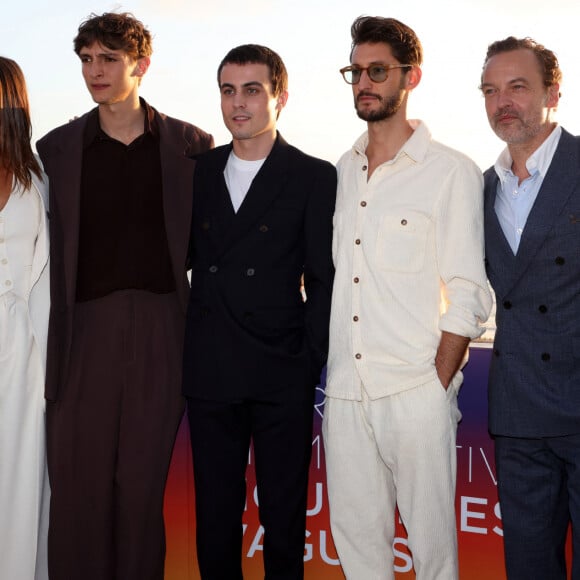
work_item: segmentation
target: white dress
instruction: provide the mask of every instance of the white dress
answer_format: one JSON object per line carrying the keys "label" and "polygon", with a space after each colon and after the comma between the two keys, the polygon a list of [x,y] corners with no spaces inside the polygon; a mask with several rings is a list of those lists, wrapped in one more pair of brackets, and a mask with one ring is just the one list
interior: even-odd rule
{"label": "white dress", "polygon": [[35,335],[28,302],[34,282],[33,275],[33,264],[36,248],[44,221],[42,201],[37,189],[26,192],[12,192],[5,207],[0,211],[0,580],[38,580],[47,578],[46,553],[47,518],[49,493],[45,454],[44,350]]}

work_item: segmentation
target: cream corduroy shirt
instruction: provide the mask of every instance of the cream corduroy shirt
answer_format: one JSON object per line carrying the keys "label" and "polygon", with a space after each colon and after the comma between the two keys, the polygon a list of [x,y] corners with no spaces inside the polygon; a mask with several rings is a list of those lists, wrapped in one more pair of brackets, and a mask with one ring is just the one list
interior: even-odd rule
{"label": "cream corduroy shirt", "polygon": [[[332,303],[326,396],[361,401],[363,388],[370,399],[385,397],[436,379],[434,361],[442,330],[473,339],[481,335],[492,304],[484,267],[483,216],[483,181],[480,169],[466,156],[432,140],[425,123],[410,120],[414,132],[395,157],[377,168],[368,181],[366,150],[369,135],[364,133],[337,164],[339,180],[334,220],[333,257],[336,269]],[[459,372],[454,384],[462,379]]]}

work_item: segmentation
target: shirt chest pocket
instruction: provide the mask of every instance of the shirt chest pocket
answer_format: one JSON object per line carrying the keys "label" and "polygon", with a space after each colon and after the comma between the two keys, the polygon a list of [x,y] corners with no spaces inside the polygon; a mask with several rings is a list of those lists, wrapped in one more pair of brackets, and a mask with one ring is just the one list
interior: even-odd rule
{"label": "shirt chest pocket", "polygon": [[423,266],[427,248],[429,231],[431,222],[429,218],[423,214],[408,212],[402,212],[397,216],[390,215],[384,217],[380,226],[377,238],[377,245],[376,250],[378,262],[384,270],[396,272],[410,273],[419,271]]}

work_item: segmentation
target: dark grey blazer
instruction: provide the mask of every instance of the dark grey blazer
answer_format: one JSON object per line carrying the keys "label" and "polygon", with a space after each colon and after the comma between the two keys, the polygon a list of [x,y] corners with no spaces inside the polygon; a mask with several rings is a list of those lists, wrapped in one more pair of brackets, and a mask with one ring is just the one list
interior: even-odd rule
{"label": "dark grey blazer", "polygon": [[501,228],[494,209],[498,178],[493,167],[485,172],[485,228],[487,273],[497,297],[497,329],[489,378],[489,426],[492,434],[519,437],[558,436],[580,432],[580,138],[563,131],[553,159],[526,224],[518,251],[514,256]]}
{"label": "dark grey blazer", "polygon": [[[306,155],[278,137],[274,147],[255,178],[238,212],[234,212],[223,174],[232,146],[228,145],[210,151],[198,159],[194,180],[194,199],[190,246],[192,272],[184,354],[184,394],[190,397],[227,401],[246,397],[271,396],[276,392],[285,398],[312,396],[327,355],[329,316],[334,271],[331,257],[332,223],[336,192],[336,170],[330,163]],[[308,299],[304,304],[299,289],[303,272]]]}

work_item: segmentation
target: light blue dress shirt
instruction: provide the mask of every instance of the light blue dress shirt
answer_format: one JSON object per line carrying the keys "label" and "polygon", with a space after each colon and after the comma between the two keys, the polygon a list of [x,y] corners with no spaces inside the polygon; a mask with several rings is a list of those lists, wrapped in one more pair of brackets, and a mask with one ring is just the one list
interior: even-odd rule
{"label": "light blue dress shirt", "polygon": [[557,126],[535,152],[526,160],[526,167],[530,177],[518,184],[518,177],[512,172],[512,158],[507,147],[500,155],[494,167],[499,179],[496,198],[494,208],[505,236],[515,256],[529,215],[550,165],[561,135],[561,127]]}

